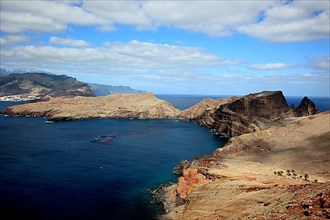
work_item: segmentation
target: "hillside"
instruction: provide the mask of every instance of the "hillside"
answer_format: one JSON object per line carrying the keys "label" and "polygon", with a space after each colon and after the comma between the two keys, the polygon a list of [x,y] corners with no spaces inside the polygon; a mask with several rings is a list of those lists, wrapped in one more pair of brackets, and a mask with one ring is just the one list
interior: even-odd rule
{"label": "hillside", "polygon": [[207,156],[200,157],[185,165],[177,185],[172,186],[167,189],[166,206],[167,213],[164,219],[291,219],[328,219],[330,215],[330,162],[329,158],[330,152],[330,111],[310,116],[297,117],[281,120],[280,124],[265,130],[239,136],[233,138],[222,148]]}
{"label": "hillside", "polygon": [[50,120],[73,120],[93,118],[131,118],[148,119],[171,118],[175,118],[180,111],[175,108],[169,103],[163,100],[156,98],[152,93],[148,93],[144,94],[113,94],[108,96],[90,97],[83,97],[79,96],[71,98],[64,97],[52,98],[46,101],[13,106],[5,109],[4,114],[17,115],[46,116]]}
{"label": "hillside", "polygon": [[26,73],[22,74],[12,73],[11,74],[2,76],[0,78],[0,97],[4,99],[12,97],[18,99],[18,101],[28,100],[41,99],[47,96],[53,97],[64,96],[95,96],[95,95],[88,85],[85,83],[77,81],[75,78],[69,77],[65,75],[52,75],[44,73]]}
{"label": "hillside", "polygon": [[138,94],[145,93],[145,91],[144,91],[133,89],[127,86],[115,86],[98,84],[88,83],[88,84],[91,88],[97,97],[98,96],[107,96],[107,95],[119,93],[120,94],[124,93],[131,94]]}

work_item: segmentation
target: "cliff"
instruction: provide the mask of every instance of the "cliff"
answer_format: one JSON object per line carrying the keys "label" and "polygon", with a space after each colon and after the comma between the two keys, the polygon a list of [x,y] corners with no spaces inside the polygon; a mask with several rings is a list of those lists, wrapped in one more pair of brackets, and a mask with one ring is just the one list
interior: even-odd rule
{"label": "cliff", "polygon": [[280,120],[279,124],[267,129],[248,134],[241,135],[233,138],[222,148],[217,149],[214,153],[194,159],[189,164],[185,163],[177,184],[167,189],[167,211],[163,219],[286,219],[294,217],[301,219],[329,219],[330,197],[330,162],[329,158],[330,152],[330,111],[322,113],[310,116],[288,118]]}
{"label": "cliff", "polygon": [[304,97],[301,102],[299,106],[295,109],[295,116],[297,117],[301,117],[303,116],[316,114],[320,112],[313,102],[309,99],[306,97]]}
{"label": "cliff", "polygon": [[49,120],[73,120],[93,118],[129,118],[148,119],[171,118],[176,118],[180,111],[175,108],[169,103],[163,100],[158,99],[152,93],[148,93],[144,94],[115,94],[107,96],[93,97],[83,97],[79,96],[70,98],[66,97],[51,98],[47,101],[43,101],[39,102],[13,106],[5,109],[4,114],[13,115],[21,115],[44,116],[49,118]]}
{"label": "cliff", "polygon": [[227,138],[257,131],[268,128],[276,124],[279,119],[290,117],[311,115],[319,112],[312,101],[305,97],[300,106],[295,111],[294,106],[288,106],[287,102],[281,91],[275,91],[273,92],[268,91],[260,93],[250,94],[241,98],[232,100],[219,106],[215,111],[205,111],[195,120],[200,124],[209,127],[213,132]]}
{"label": "cliff", "polygon": [[2,99],[13,97],[15,97],[27,100],[41,99],[45,97],[72,96],[85,96],[89,97],[95,95],[89,86],[85,83],[79,82],[74,78],[63,75],[52,75],[44,73],[26,73],[22,74],[12,73],[8,75],[0,76],[0,96]]}

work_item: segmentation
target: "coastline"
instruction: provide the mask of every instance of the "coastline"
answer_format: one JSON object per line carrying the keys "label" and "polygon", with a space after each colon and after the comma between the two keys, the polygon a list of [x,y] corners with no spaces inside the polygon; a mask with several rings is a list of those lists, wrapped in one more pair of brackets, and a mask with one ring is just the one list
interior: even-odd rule
{"label": "coastline", "polygon": [[[225,146],[216,150],[211,154],[192,160],[183,170],[178,182],[165,190],[163,199],[168,207],[174,207],[162,215],[159,219],[221,219],[232,218],[249,219],[254,218],[265,219],[295,216],[301,218],[311,216],[316,218],[329,217],[330,176],[329,163],[326,157],[330,152],[330,134],[329,125],[330,111],[314,115],[285,120],[282,125],[272,127],[268,129],[254,133],[242,135],[231,139]],[[186,202],[179,205],[175,202],[179,199],[184,199]],[[324,200],[327,205],[321,206],[317,203]],[[265,145],[266,149],[259,145],[261,139]],[[239,207],[241,212],[234,211]]]}

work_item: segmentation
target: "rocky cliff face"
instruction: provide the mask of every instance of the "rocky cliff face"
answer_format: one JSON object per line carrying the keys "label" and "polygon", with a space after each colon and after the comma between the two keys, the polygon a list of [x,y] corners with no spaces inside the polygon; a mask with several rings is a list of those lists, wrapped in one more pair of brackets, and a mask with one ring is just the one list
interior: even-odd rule
{"label": "rocky cliff face", "polygon": [[206,111],[198,117],[196,119],[200,124],[208,127],[215,133],[225,137],[230,137],[239,136],[239,135],[253,132],[273,126],[279,119],[296,116],[304,116],[314,114],[319,112],[312,101],[305,97],[296,110],[295,111],[294,106],[288,106],[287,102],[281,91],[277,91],[271,92],[267,91],[248,95],[221,105],[216,110],[207,112]]}
{"label": "rocky cliff face", "polygon": [[5,109],[4,114],[13,115],[21,115],[44,116],[48,117],[51,120],[73,120],[93,118],[126,118],[149,119],[172,118],[176,118],[180,111],[172,106],[171,104],[163,100],[157,98],[152,94],[149,93],[145,94],[114,94],[109,96],[91,97],[76,97],[72,98],[64,97],[52,98],[47,101],[33,103],[14,106]]}
{"label": "rocky cliff face", "polygon": [[309,115],[313,115],[318,113],[320,112],[313,102],[308,98],[306,97],[304,97],[301,102],[299,106],[295,109],[295,115],[296,117],[300,117]]}

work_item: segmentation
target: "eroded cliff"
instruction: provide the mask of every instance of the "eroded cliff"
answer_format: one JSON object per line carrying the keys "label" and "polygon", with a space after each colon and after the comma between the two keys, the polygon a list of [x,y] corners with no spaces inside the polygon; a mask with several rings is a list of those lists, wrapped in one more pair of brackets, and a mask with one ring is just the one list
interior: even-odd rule
{"label": "eroded cliff", "polygon": [[276,124],[279,119],[297,116],[305,116],[314,114],[319,112],[312,101],[305,97],[300,105],[295,111],[294,106],[288,106],[286,99],[281,91],[267,91],[259,93],[251,94],[235,100],[232,100],[219,106],[215,111],[205,111],[195,120],[200,124],[208,127],[215,133],[228,138],[257,131],[268,128]]}

